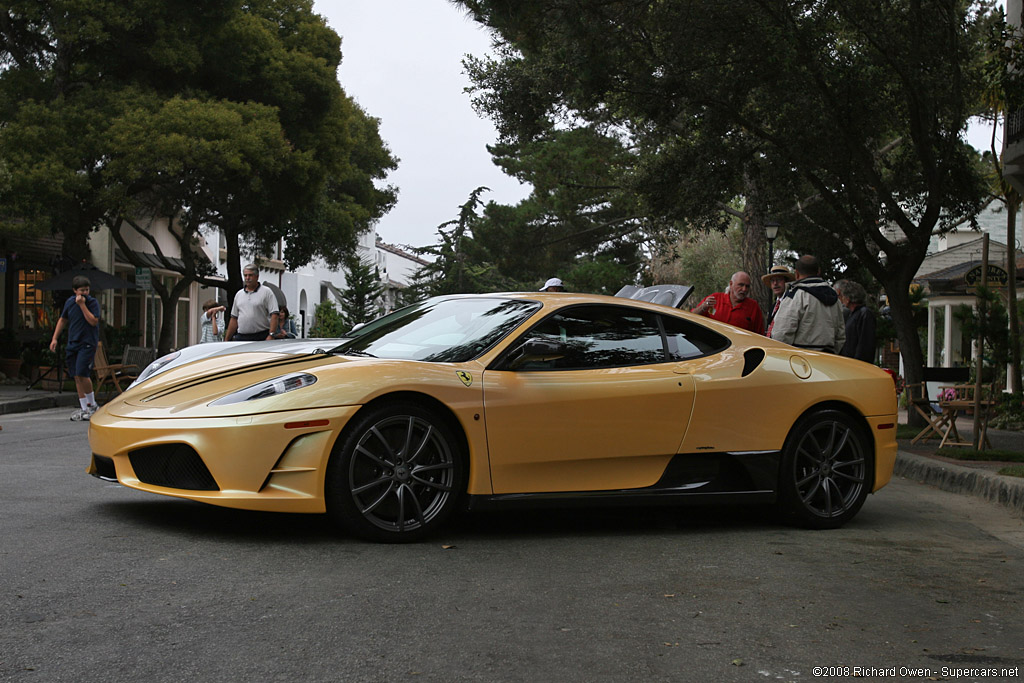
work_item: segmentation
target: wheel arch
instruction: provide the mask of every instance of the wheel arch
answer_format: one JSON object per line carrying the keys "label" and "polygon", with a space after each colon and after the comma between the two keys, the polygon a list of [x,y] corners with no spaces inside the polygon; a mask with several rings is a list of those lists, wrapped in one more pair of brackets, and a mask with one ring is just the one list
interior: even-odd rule
{"label": "wheel arch", "polygon": [[[334,448],[344,442],[346,437],[355,426],[362,414],[383,405],[399,402],[406,402],[415,404],[434,412],[445,421],[459,441],[459,445],[462,450],[467,470],[464,474],[468,475],[470,450],[467,434],[460,421],[452,410],[442,402],[431,396],[423,393],[411,391],[400,391],[381,395],[362,405],[359,409],[348,421],[336,438]],[[468,485],[468,476],[464,478]]]}
{"label": "wheel arch", "polygon": [[[809,406],[794,422],[786,436],[787,442],[795,426],[809,414],[822,410],[835,410],[843,413],[855,421],[866,441],[869,451],[868,463],[869,467],[868,479],[874,482],[878,466],[878,447],[874,434],[868,421],[855,406],[847,402],[836,400],[827,400]],[[874,483],[871,488],[875,489]]]}
{"label": "wheel arch", "polygon": [[[874,451],[872,434],[869,423],[859,411],[852,405],[843,401],[833,400],[828,400],[817,403],[810,406],[792,423],[795,425],[810,413],[822,410],[836,410],[844,413],[853,419],[861,429],[863,434],[872,446],[872,451]],[[874,459],[874,452],[872,456]]]}

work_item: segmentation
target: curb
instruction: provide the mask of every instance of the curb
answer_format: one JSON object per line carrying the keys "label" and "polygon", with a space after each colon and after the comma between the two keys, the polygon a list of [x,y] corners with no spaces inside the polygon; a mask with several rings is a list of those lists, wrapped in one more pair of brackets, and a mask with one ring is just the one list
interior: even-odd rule
{"label": "curb", "polygon": [[945,491],[970,495],[1007,507],[1016,515],[1024,518],[1024,478],[1003,476],[987,470],[960,466],[905,452],[899,450],[893,474],[934,486]]}
{"label": "curb", "polygon": [[41,396],[28,396],[22,399],[0,403],[0,415],[27,412],[57,407],[67,407],[78,406],[79,402],[75,392],[64,392],[66,393]]}

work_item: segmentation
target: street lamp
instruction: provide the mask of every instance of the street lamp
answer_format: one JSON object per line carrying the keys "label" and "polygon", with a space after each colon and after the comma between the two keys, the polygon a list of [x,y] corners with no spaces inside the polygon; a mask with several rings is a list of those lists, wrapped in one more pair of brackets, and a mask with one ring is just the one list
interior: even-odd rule
{"label": "street lamp", "polygon": [[773,244],[778,235],[780,225],[776,222],[771,221],[764,224],[765,232],[768,244],[768,271],[770,271],[774,264],[774,257]]}

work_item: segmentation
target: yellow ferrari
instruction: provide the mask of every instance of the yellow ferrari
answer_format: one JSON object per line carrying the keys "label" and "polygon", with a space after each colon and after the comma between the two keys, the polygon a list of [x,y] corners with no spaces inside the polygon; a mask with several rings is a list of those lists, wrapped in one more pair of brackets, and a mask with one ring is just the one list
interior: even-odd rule
{"label": "yellow ferrari", "polygon": [[668,306],[617,297],[552,292],[446,296],[429,299],[375,320],[342,339],[197,345],[154,362],[132,387],[100,409],[90,423],[91,474],[140,490],[223,506],[255,510],[327,514],[348,532],[376,541],[409,541],[435,531],[457,510],[530,505],[736,503],[773,503],[796,524],[816,528],[837,528],[858,513],[867,496],[890,481],[896,454],[896,399],[892,378],[878,367],[851,359],[799,349]]}

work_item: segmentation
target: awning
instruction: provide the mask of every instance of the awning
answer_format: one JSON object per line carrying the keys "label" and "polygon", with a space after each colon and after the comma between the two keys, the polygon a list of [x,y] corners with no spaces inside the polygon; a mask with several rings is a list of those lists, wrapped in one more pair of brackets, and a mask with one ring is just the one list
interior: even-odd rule
{"label": "awning", "polygon": [[268,281],[264,281],[261,285],[268,287],[274,294],[276,298],[278,307],[287,307],[287,298],[281,289],[276,285]]}
{"label": "awning", "polygon": [[324,282],[329,291],[333,294],[339,304],[343,300],[343,296],[341,290],[340,290],[330,282]]}
{"label": "awning", "polygon": [[[132,254],[143,263],[144,267],[160,270],[169,270],[164,263],[156,254],[132,250]],[[129,260],[120,248],[115,248],[114,257],[116,262],[128,265],[134,265],[134,262]],[[184,271],[185,265],[182,259],[175,257],[167,257],[167,261],[173,266],[172,270]]]}

